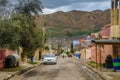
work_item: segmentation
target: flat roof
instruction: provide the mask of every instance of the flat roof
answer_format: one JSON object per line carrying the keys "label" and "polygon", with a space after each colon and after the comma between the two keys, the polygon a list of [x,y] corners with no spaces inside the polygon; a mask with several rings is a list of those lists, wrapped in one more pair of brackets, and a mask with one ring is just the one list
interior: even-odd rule
{"label": "flat roof", "polygon": [[120,44],[120,40],[116,39],[102,39],[100,40],[92,40],[93,43],[98,44]]}

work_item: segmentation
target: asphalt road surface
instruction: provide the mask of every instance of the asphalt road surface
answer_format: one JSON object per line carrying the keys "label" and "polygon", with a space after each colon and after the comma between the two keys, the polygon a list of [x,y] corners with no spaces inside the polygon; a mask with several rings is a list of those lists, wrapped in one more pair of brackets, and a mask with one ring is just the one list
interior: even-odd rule
{"label": "asphalt road surface", "polygon": [[57,61],[57,64],[55,65],[41,65],[34,68],[29,71],[28,71],[21,75],[17,75],[9,80],[98,80],[100,79],[95,79],[90,76],[90,73],[85,70],[84,66],[83,66],[79,63],[81,62],[73,58],[63,58],[59,57]]}

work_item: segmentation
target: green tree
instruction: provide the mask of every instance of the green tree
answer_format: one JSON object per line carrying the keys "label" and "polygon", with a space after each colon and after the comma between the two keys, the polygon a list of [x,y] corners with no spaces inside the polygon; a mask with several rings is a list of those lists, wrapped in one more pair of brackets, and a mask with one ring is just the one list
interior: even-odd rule
{"label": "green tree", "polygon": [[22,30],[20,34],[21,34],[21,38],[20,42],[22,47],[23,47],[23,50],[24,54],[29,55],[33,55],[33,53],[37,48],[42,46],[41,39],[42,41],[41,37],[42,37],[41,33],[42,35],[42,31],[38,29],[37,31],[36,27],[37,28],[34,19],[35,21],[35,16],[39,14],[41,11],[42,13],[42,6],[40,0],[18,0],[18,2],[17,6],[16,6],[14,11],[16,12],[14,13],[20,16],[15,18],[19,21],[18,22],[20,21],[20,24],[19,24],[22,28]]}
{"label": "green tree", "polygon": [[37,28],[36,27],[35,23],[33,22],[35,21],[28,18],[30,17],[25,14],[16,14],[12,16],[12,20],[14,23],[14,25],[20,25],[17,27],[20,27],[20,37],[21,35],[20,42],[20,46],[23,47],[23,54],[28,55],[28,57],[32,56],[34,52],[37,48],[42,47],[42,30]]}
{"label": "green tree", "polygon": [[12,2],[16,1],[17,4],[15,5],[13,5],[9,7],[10,1],[11,0],[0,0],[0,15],[3,16],[1,13],[4,9],[9,12],[8,13],[9,17],[7,15],[7,18],[1,19],[0,17],[0,47],[3,48],[17,49],[19,46],[23,47],[23,50],[24,54],[28,55],[32,55],[35,50],[39,47],[42,47],[43,46],[42,41],[42,35],[43,37],[42,32],[43,34],[42,29],[38,29],[36,26],[35,21],[34,23],[35,19],[35,16],[39,14],[41,11],[42,13],[42,6],[40,0],[12,0],[11,4],[13,4]]}
{"label": "green tree", "polygon": [[19,32],[20,28],[15,26],[12,24],[12,20],[0,20],[0,47],[3,48],[7,48],[15,50],[17,47],[18,49],[20,39],[20,35]]}
{"label": "green tree", "polygon": [[1,15],[0,20],[0,47],[3,48],[7,48],[16,50],[19,46],[19,42],[21,37],[20,36],[20,32],[19,34],[20,30],[20,26],[19,28],[18,25],[14,25],[12,19],[10,17],[11,14],[13,9],[12,8],[11,2],[12,4],[11,0],[0,0],[0,17]]}

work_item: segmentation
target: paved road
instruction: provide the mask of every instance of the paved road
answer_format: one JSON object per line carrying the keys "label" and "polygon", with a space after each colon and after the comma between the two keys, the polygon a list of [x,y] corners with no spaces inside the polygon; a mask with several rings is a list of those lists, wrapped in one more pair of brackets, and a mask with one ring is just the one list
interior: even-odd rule
{"label": "paved road", "polygon": [[58,61],[56,65],[42,65],[38,66],[35,68],[21,75],[18,75],[14,77],[11,79],[9,80],[94,80],[90,78],[90,76],[86,75],[90,73],[86,73],[86,72],[80,64],[79,64],[80,62],[75,59],[71,58],[58,58]]}

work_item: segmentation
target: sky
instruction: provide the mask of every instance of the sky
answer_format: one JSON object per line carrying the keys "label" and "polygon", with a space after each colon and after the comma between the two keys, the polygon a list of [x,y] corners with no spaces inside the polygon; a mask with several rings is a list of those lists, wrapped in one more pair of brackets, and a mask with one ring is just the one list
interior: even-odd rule
{"label": "sky", "polygon": [[43,12],[44,14],[48,14],[53,13],[57,11],[64,11],[65,12],[73,10],[89,11],[98,10],[102,10],[109,9],[111,4],[111,0],[41,0],[42,4],[44,7]]}

